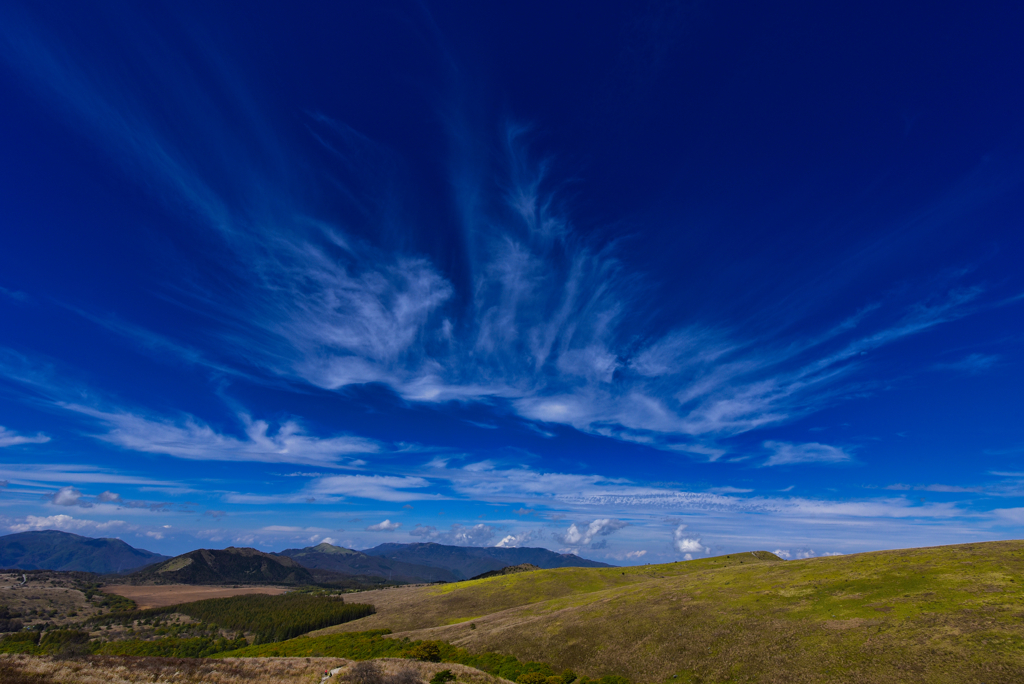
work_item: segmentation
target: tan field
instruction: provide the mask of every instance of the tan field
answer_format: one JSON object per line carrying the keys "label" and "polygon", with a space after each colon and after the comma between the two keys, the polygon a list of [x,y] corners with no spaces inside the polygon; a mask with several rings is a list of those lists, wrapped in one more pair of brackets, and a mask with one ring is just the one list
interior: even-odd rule
{"label": "tan field", "polygon": [[[0,681],[4,684],[161,684],[318,684],[324,672],[350,666],[354,661],[337,658],[271,658],[182,659],[172,658],[93,656],[74,659],[63,659],[46,656],[0,655]],[[403,669],[415,670],[422,681],[428,681],[438,670],[449,669],[456,675],[460,684],[514,684],[508,681],[464,665],[420,662],[402,659],[384,658],[377,661],[383,666],[385,674],[392,674]],[[332,683],[343,681],[344,669],[327,680]]]}
{"label": "tan field", "polygon": [[121,585],[103,586],[102,592],[116,594],[134,600],[140,609],[156,608],[204,599],[229,597],[246,594],[260,594],[279,595],[288,591],[288,587],[274,586],[249,586],[231,587],[227,586],[175,585]]}

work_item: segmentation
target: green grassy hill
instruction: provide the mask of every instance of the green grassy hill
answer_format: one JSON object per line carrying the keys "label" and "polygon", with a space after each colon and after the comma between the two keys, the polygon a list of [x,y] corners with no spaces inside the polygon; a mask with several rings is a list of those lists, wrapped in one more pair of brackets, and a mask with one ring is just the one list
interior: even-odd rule
{"label": "green grassy hill", "polygon": [[1024,542],[1013,541],[881,552],[783,562],[764,552],[631,568],[567,568],[509,575],[437,587],[400,588],[360,594],[352,599],[376,605],[375,615],[310,635],[390,627],[398,638],[445,640],[473,652],[494,651],[595,675],[615,673],[639,682],[1015,682],[1024,681]]}

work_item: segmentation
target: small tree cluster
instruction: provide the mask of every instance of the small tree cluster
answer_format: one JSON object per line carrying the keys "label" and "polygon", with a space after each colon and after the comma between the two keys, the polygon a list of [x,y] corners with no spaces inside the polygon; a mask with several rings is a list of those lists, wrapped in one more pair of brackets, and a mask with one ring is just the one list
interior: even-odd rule
{"label": "small tree cluster", "polygon": [[351,666],[345,676],[345,681],[349,684],[422,684],[422,680],[417,672],[410,668],[403,668],[392,674],[386,674],[382,666],[377,661],[360,661]]}

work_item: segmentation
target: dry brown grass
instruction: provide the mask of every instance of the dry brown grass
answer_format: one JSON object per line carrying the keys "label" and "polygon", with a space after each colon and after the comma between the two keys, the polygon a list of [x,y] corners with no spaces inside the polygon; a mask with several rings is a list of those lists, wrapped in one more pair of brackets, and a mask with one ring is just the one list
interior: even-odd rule
{"label": "dry brown grass", "polygon": [[[435,663],[397,658],[381,658],[373,661],[382,664],[385,675],[393,675],[402,670],[411,669],[415,671],[423,681],[429,681],[438,671],[449,670],[456,676],[459,683],[474,684],[515,684],[510,681],[464,665],[449,663]],[[345,681],[346,672],[355,661],[343,661],[342,670],[331,678],[331,682],[338,683]]]}
{"label": "dry brown grass", "polygon": [[236,587],[174,584],[149,586],[143,585],[121,585],[103,586],[102,591],[123,596],[135,601],[141,609],[156,608],[205,599],[228,597],[247,594],[260,594],[279,595],[288,591],[289,587],[273,586],[244,586]]}
{"label": "dry brown grass", "polygon": [[[325,671],[342,668],[330,681],[339,684],[353,661],[334,658],[230,658],[217,660],[134,657],[110,657],[94,656],[77,659],[61,659],[42,656],[0,655],[0,683],[5,684],[295,684],[319,684]],[[414,669],[425,682],[439,671],[447,668],[456,675],[460,684],[514,684],[508,681],[462,665],[431,663],[389,658],[379,660],[386,674],[393,674],[403,669]]]}
{"label": "dry brown grass", "polygon": [[[48,622],[58,626],[99,614],[101,610],[86,599],[83,593],[76,588],[74,578],[66,573],[52,572],[27,574],[27,584],[21,585],[22,573],[0,573],[0,604],[23,614],[21,621],[27,625]],[[26,615],[31,611],[36,611],[34,615]],[[70,612],[78,615],[69,617]],[[45,616],[38,613],[45,610]]]}

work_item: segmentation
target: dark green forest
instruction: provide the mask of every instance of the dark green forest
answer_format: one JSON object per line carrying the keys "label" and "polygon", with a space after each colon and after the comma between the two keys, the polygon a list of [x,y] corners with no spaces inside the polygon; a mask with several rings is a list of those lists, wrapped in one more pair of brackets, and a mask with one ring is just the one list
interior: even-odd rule
{"label": "dark green forest", "polygon": [[341,596],[290,593],[276,596],[256,594],[210,599],[145,610],[134,610],[108,614],[89,620],[94,624],[107,624],[120,623],[127,626],[137,622],[148,623],[159,622],[162,617],[175,613],[183,614],[205,625],[207,629],[221,628],[253,634],[257,644],[279,642],[318,629],[343,623],[373,614],[374,606],[367,604],[346,604]]}

